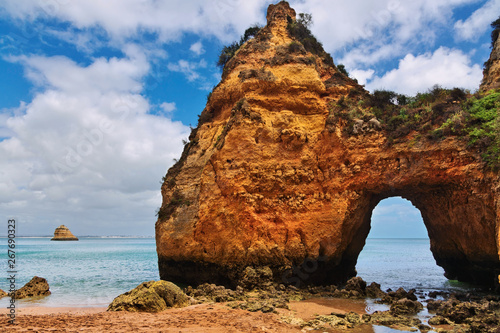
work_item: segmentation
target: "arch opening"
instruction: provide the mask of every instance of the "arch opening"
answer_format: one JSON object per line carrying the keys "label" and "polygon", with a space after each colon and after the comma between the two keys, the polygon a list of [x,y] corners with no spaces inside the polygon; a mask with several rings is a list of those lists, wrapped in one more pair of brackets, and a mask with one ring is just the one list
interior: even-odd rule
{"label": "arch opening", "polygon": [[420,211],[409,200],[398,197],[390,197],[380,201],[373,210],[370,223],[370,230],[364,246],[358,258],[356,266],[357,275],[367,281],[380,283],[383,289],[391,288],[395,290],[400,287],[407,289],[415,288],[426,289],[444,289],[450,287],[450,282],[445,278],[443,269],[437,265],[430,248],[430,239]]}
{"label": "arch opening", "polygon": [[482,286],[493,286],[497,283],[500,270],[496,240],[496,234],[490,231],[494,230],[495,216],[494,205],[490,196],[466,192],[461,186],[451,185],[436,187],[413,187],[394,188],[390,191],[382,191],[378,193],[364,193],[355,200],[344,231],[349,237],[342,258],[344,266],[352,268],[352,277],[356,274],[355,267],[359,256],[364,246],[371,227],[372,212],[380,202],[385,199],[399,196],[408,200],[419,210],[428,233],[430,244],[430,249],[437,265],[444,269],[444,276],[450,280],[456,280]]}

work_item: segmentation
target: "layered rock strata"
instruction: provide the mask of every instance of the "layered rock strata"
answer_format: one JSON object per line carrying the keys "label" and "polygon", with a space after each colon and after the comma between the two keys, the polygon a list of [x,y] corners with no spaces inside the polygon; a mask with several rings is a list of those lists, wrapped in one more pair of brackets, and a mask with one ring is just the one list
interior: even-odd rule
{"label": "layered rock strata", "polygon": [[66,226],[62,225],[55,229],[54,236],[51,240],[54,241],[78,241],[78,238],[72,234],[70,230],[66,227]]}
{"label": "layered rock strata", "polygon": [[363,98],[369,94],[354,81],[339,72],[328,57],[319,52],[311,53],[291,35],[289,27],[296,22],[296,14],[285,1],[269,7],[266,27],[244,45],[226,65],[221,83],[215,88],[201,116],[199,125],[192,133],[179,162],[168,171],[162,189],[163,202],[156,225],[156,242],[161,279],[196,284],[207,282],[234,286],[244,277],[247,266],[263,271],[269,266],[274,280],[294,284],[335,284],[344,282],[356,274],[355,265],[369,232],[372,210],[382,199],[398,196],[408,199],[420,210],[431,241],[431,249],[438,265],[444,268],[448,278],[488,285],[497,283],[500,270],[499,235],[500,217],[497,174],[486,169],[478,153],[468,148],[467,143],[452,136],[438,141],[415,140],[416,133],[407,135],[407,142],[389,144],[387,134],[375,118],[368,123],[360,122],[357,135],[345,135],[344,120],[330,116],[331,105],[343,103],[344,98]]}

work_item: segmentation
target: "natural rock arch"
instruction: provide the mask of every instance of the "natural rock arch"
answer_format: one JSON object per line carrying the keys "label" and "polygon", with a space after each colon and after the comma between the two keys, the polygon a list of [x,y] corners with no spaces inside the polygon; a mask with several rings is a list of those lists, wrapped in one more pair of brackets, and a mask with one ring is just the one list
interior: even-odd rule
{"label": "natural rock arch", "polygon": [[360,105],[371,98],[362,87],[338,71],[324,51],[307,51],[290,33],[288,26],[295,18],[295,11],[284,1],[268,8],[268,25],[241,47],[225,67],[222,80],[212,93],[197,128],[193,130],[179,162],[168,171],[162,189],[163,202],[156,225],[156,238],[160,275],[162,279],[194,284],[209,282],[235,286],[247,273],[246,268],[270,267],[275,280],[292,283],[298,279],[293,268],[311,264],[303,282],[316,284],[341,283],[355,274],[355,264],[369,231],[371,212],[379,201],[390,196],[401,196],[411,201],[421,212],[431,240],[431,248],[438,264],[444,268],[448,277],[488,285],[496,284],[500,270],[499,243],[498,174],[486,168],[479,154],[458,137],[451,136],[438,140],[425,139],[419,132],[409,131],[402,139],[393,142],[376,118],[348,122],[349,113],[342,106],[346,98]]}

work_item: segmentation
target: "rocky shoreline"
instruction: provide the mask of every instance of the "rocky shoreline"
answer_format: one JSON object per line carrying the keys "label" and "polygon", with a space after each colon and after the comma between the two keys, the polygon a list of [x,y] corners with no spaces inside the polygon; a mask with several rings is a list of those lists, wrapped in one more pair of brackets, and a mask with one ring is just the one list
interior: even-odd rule
{"label": "rocky shoreline", "polygon": [[[302,289],[291,286],[272,284],[247,290],[240,286],[234,290],[212,284],[203,284],[195,288],[191,287],[184,288],[184,292],[189,296],[191,304],[212,303],[223,303],[230,308],[247,310],[251,312],[276,313],[282,315],[280,320],[285,323],[298,326],[304,331],[342,329],[348,330],[364,326],[377,325],[405,331],[466,332],[500,332],[500,295],[485,295],[479,296],[468,293],[435,291],[426,293],[417,291],[413,289],[408,291],[401,288],[395,291],[382,291],[379,284],[373,282],[369,285],[358,276],[349,280],[346,285],[341,288],[334,286],[313,286]],[[361,313],[350,311],[335,311],[327,315],[317,315],[308,321],[294,316],[289,310],[292,302],[319,298],[360,300],[367,299],[379,304],[386,304],[387,310],[368,313]],[[429,314],[423,318],[417,314],[423,312]]]}

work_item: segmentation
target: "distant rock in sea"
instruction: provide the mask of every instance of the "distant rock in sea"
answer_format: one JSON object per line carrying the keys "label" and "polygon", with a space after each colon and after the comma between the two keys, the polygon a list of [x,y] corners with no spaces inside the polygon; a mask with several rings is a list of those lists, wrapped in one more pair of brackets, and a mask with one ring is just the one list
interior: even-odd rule
{"label": "distant rock in sea", "polygon": [[78,238],[72,234],[70,230],[69,230],[66,226],[62,225],[55,229],[54,236],[51,240],[54,241],[78,241]]}
{"label": "distant rock in sea", "polygon": [[44,278],[35,276],[21,288],[15,292],[15,299],[22,299],[32,297],[38,297],[47,296],[51,294],[47,280]]}

